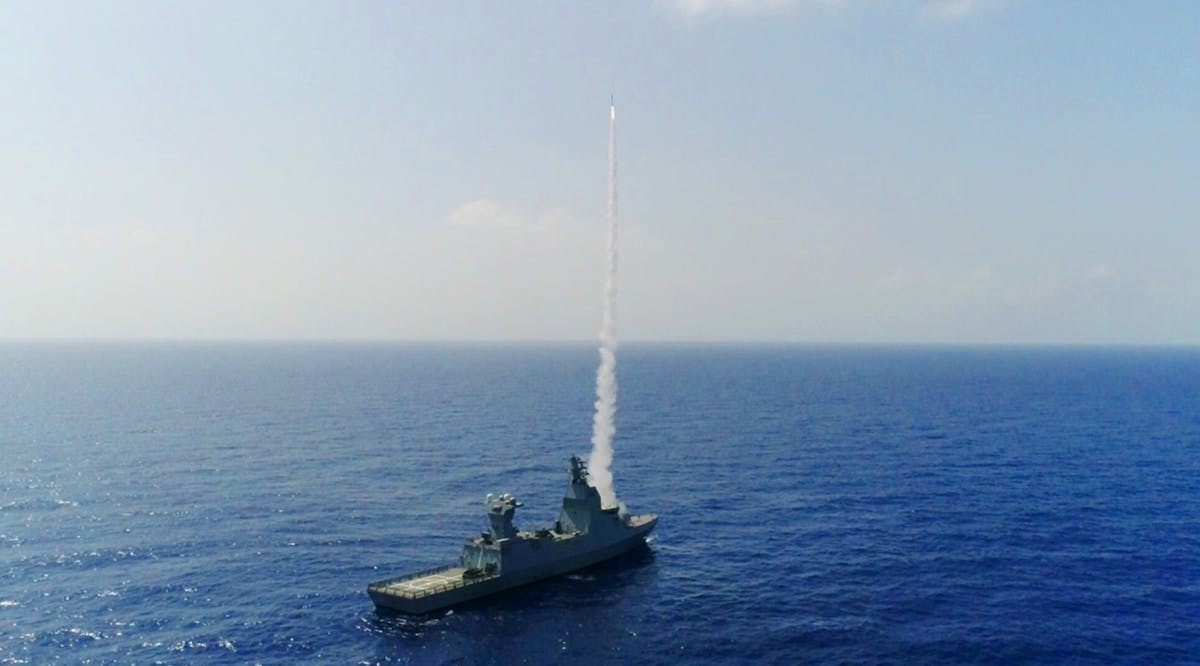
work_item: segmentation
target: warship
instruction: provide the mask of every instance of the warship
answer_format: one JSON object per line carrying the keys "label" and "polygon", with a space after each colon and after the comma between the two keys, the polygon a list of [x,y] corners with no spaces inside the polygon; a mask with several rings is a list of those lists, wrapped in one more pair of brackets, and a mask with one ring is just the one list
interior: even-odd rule
{"label": "warship", "polygon": [[600,495],[588,482],[588,468],[578,456],[571,456],[568,468],[570,480],[557,521],[550,527],[529,531],[517,530],[512,523],[515,510],[523,504],[506,493],[498,496],[488,495],[485,500],[490,529],[466,542],[456,563],[371,583],[368,592],[377,609],[412,614],[426,614],[509,589],[573,571],[614,557],[643,544],[659,520],[655,514],[628,515],[617,507],[602,508]]}

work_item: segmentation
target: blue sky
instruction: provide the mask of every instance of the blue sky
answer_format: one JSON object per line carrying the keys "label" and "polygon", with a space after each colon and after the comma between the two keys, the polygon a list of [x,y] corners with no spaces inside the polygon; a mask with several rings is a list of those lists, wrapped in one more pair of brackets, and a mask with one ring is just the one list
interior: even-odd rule
{"label": "blue sky", "polygon": [[617,95],[622,213],[618,332],[623,339],[842,342],[1197,344],[1200,340],[1199,169],[1200,5],[1190,2],[979,0],[681,0],[608,3],[44,3],[0,4],[0,183],[0,338],[586,340],[598,331],[602,285],[608,98]]}

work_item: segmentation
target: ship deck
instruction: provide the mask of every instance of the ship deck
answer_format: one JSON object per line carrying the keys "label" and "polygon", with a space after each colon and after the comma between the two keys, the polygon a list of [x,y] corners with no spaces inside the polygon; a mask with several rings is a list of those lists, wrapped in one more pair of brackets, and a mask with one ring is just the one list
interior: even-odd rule
{"label": "ship deck", "polygon": [[642,526],[656,520],[658,516],[655,514],[640,514],[636,515],[630,515],[627,520],[626,525],[629,527],[634,528]]}
{"label": "ship deck", "polygon": [[398,597],[416,599],[462,587],[494,578],[497,574],[468,578],[464,578],[465,568],[456,566],[447,566],[393,579],[376,582],[368,586],[371,591]]}

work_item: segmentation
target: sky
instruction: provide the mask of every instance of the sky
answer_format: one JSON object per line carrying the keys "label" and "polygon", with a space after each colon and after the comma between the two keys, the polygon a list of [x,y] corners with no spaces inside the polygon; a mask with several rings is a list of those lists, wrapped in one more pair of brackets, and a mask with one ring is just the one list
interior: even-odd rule
{"label": "sky", "polygon": [[621,201],[617,328],[621,340],[1010,344],[1200,344],[1200,3],[1182,0],[657,0],[616,2],[12,2],[0,10],[0,339],[593,341],[599,330],[603,287],[609,98],[616,97]]}

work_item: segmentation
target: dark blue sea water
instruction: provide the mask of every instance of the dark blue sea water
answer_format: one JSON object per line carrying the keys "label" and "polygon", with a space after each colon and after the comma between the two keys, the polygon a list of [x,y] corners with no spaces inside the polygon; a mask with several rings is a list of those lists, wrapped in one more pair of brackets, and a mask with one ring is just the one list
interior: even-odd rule
{"label": "dark blue sea water", "polygon": [[463,539],[483,528],[482,494],[509,491],[525,501],[518,525],[552,523],[565,482],[565,458],[588,450],[596,352],[587,346],[9,344],[0,346],[0,663],[338,663],[954,663],[1200,663],[1200,351],[1137,349],[1006,349],[628,345],[619,352],[620,395],[615,473],[618,493],[634,512],[658,512],[662,520],[649,548],[610,564],[428,619],[380,617],[364,592],[369,581],[453,559]]}

